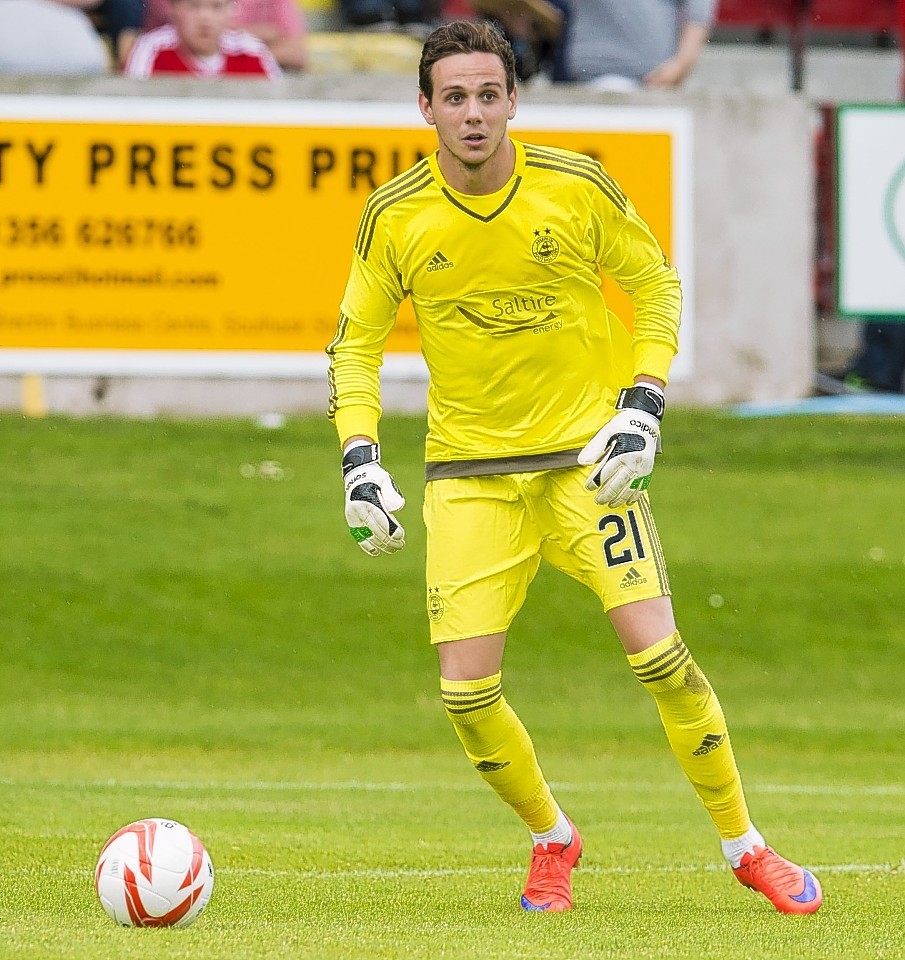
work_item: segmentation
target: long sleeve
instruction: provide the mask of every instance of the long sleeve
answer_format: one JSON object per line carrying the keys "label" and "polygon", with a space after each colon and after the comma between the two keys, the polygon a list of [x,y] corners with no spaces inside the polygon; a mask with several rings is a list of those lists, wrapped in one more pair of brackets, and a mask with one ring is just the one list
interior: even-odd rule
{"label": "long sleeve", "polygon": [[672,360],[678,348],[678,334],[682,303],[680,282],[676,270],[668,262],[658,243],[643,220],[638,216],[630,202],[626,201],[623,221],[600,259],[601,270],[616,281],[631,298],[634,308],[633,359],[634,375],[646,374],[666,381]]}
{"label": "long sleeve", "polygon": [[342,302],[336,335],[326,349],[330,362],[328,375],[330,391],[328,417],[334,422],[342,444],[351,436],[362,434],[377,439],[377,427],[381,412],[379,375],[386,341],[394,325],[398,308],[405,295],[387,248],[373,247],[367,262],[356,252]]}

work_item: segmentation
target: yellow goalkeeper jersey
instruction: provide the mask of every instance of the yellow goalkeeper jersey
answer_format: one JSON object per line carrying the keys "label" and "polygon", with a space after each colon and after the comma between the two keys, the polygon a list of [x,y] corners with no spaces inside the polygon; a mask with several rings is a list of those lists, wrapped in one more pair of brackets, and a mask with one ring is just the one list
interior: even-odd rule
{"label": "yellow goalkeeper jersey", "polygon": [[[343,440],[358,433],[376,438],[380,406],[379,374],[384,348],[402,299],[411,296],[429,376],[426,457],[428,478],[523,471],[575,464],[575,454],[612,414],[618,390],[643,373],[665,380],[676,349],[681,307],[680,281],[650,231],[616,183],[596,161],[574,152],[514,142],[516,159],[513,176],[496,194],[476,196],[461,194],[446,184],[434,153],[378,189],[368,199],[361,218],[336,335],[329,347],[330,417]],[[630,295],[635,309],[633,335],[607,308],[601,291],[601,273],[613,278]]]}

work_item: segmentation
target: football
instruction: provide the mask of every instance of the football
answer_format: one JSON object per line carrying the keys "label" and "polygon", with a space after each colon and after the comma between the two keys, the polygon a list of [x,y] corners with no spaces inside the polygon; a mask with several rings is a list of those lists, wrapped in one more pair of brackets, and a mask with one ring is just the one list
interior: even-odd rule
{"label": "football", "polygon": [[212,862],[202,842],[187,827],[173,820],[150,818],[130,823],[115,832],[102,849],[95,870],[95,885],[98,897],[107,914],[120,925],[139,927],[187,927],[195,921],[209,902],[214,887],[214,874]]}

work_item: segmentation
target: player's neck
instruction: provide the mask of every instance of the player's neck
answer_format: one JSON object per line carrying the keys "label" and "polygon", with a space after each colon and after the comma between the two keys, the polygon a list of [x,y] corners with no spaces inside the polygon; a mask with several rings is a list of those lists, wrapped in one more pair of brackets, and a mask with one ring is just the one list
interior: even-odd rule
{"label": "player's neck", "polygon": [[497,150],[481,164],[470,165],[463,162],[441,144],[438,154],[438,163],[446,183],[455,190],[461,193],[475,196],[492,194],[501,189],[510,180],[515,167],[516,153],[513,143],[507,136],[501,142]]}

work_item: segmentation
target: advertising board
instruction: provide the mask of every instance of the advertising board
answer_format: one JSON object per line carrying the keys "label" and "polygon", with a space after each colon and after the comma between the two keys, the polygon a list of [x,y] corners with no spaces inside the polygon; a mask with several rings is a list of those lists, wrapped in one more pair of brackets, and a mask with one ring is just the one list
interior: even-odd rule
{"label": "advertising board", "polygon": [[[0,372],[265,376],[307,376],[325,369],[324,347],[333,336],[359,218],[368,193],[436,148],[436,135],[412,104],[382,103],[25,96],[0,98]],[[522,105],[511,129],[516,138],[564,147],[598,157],[636,204],[683,278],[685,310],[675,377],[690,373],[694,301],[691,217],[691,116],[687,109]],[[415,319],[406,301],[387,349],[386,377],[422,375]],[[612,283],[604,288],[610,307],[630,325],[631,301]]]}

